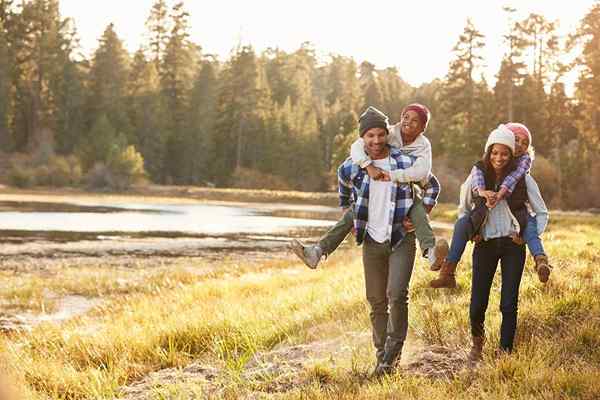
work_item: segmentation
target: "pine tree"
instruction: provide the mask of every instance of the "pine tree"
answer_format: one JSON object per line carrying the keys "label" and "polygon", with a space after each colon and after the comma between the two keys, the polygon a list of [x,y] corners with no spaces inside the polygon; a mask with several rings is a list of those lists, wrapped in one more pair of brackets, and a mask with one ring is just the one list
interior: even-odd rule
{"label": "pine tree", "polygon": [[57,94],[53,85],[62,73],[64,62],[69,58],[72,47],[65,29],[68,29],[68,21],[60,17],[58,0],[34,0],[22,4],[22,10],[11,22],[11,33],[10,42],[14,59],[18,61],[13,71],[13,84],[15,88],[15,108],[17,112],[14,117],[15,144],[18,150],[34,151],[45,141],[51,142],[56,129],[56,108],[55,99]]}
{"label": "pine tree", "polygon": [[[107,118],[110,126],[116,130],[117,134],[126,136],[128,142],[134,142],[133,130],[127,112],[127,94],[129,71],[129,56],[114,29],[112,22],[107,27],[99,41],[99,47],[94,53],[89,74],[89,83],[86,102],[87,116],[86,124],[89,130],[94,126],[101,117]],[[85,145],[90,141],[86,139],[81,145]]]}
{"label": "pine tree", "polygon": [[377,78],[377,74],[374,65],[366,61],[360,64],[360,76],[359,80],[362,92],[363,100],[361,109],[364,110],[369,106],[373,106],[379,108],[383,108],[383,97],[380,85]]}
{"label": "pine tree", "polygon": [[484,141],[484,135],[489,131],[490,126],[481,126],[477,118],[477,106],[479,101],[478,97],[487,93],[486,86],[475,81],[474,74],[481,66],[483,58],[480,54],[484,46],[483,35],[474,26],[469,19],[464,30],[454,48],[455,58],[451,61],[449,71],[444,84],[442,113],[443,129],[443,141],[445,149],[451,153],[456,163],[464,165],[479,154]]}
{"label": "pine tree", "polygon": [[515,87],[521,83],[523,78],[526,74],[524,70],[526,65],[523,60],[523,53],[527,45],[521,34],[522,29],[519,23],[513,21],[513,15],[517,10],[508,6],[502,9],[507,13],[509,31],[503,36],[507,47],[507,50],[502,60],[500,70],[497,76],[497,82],[494,91],[498,108],[497,115],[500,121],[514,121]]}
{"label": "pine tree", "polygon": [[170,180],[176,183],[185,182],[183,156],[185,149],[186,118],[189,108],[189,98],[194,80],[194,74],[197,70],[197,63],[201,49],[189,41],[189,15],[183,6],[183,2],[178,2],[173,8],[171,13],[172,27],[166,48],[163,62],[160,70],[161,90],[161,95],[166,106],[167,116],[167,127],[168,133],[165,166]]}
{"label": "pine tree", "polygon": [[576,88],[575,97],[581,106],[581,117],[578,121],[577,126],[582,135],[596,150],[600,149],[600,98],[598,95],[600,92],[600,3],[596,3],[585,16],[582,20],[576,32],[571,41],[571,48],[578,43],[582,49],[578,59],[578,63],[581,67],[581,71],[576,84]]}
{"label": "pine tree", "polygon": [[160,96],[160,81],[155,63],[146,59],[144,52],[140,49],[135,53],[131,67],[128,85],[128,114],[133,127],[133,143],[143,156],[145,169],[154,181],[161,183],[164,179],[164,163],[166,136],[165,118],[166,112]]}
{"label": "pine tree", "polygon": [[[10,56],[7,35],[4,26],[3,18],[0,13],[0,150],[6,151],[12,149],[12,140],[10,130],[10,114],[12,113],[11,106],[11,80],[12,60]],[[2,10],[1,5],[0,6],[0,10]]]}
{"label": "pine tree", "polygon": [[218,64],[215,60],[206,59],[202,64],[192,90],[190,102],[190,110],[188,118],[189,124],[187,128],[185,152],[185,175],[189,183],[196,184],[213,180],[214,172],[213,167],[214,163],[216,111],[218,90],[219,86],[218,77]]}
{"label": "pine tree", "polygon": [[154,64],[156,69],[159,73],[162,65],[169,37],[169,33],[170,21],[168,17],[168,11],[167,2],[164,0],[156,0],[152,7],[146,23],[148,39],[148,44],[150,59]]}
{"label": "pine tree", "polygon": [[271,107],[269,90],[264,72],[259,64],[253,48],[249,46],[243,46],[236,51],[225,65],[222,74],[222,84],[219,91],[217,105],[216,148],[216,177],[219,184],[225,184],[231,180],[231,172],[238,168],[253,168],[257,158],[264,133],[262,129],[267,118],[265,113]]}

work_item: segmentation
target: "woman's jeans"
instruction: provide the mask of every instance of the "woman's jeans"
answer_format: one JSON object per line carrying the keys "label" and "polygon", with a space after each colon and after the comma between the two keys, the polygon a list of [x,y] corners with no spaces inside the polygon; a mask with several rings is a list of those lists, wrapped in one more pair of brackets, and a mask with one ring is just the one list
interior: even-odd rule
{"label": "woman's jeans", "polygon": [[[455,224],[451,243],[447,260],[454,263],[458,263],[463,255],[467,242],[473,237],[475,233],[470,222],[469,217],[466,215],[457,220]],[[537,231],[537,219],[533,216],[528,216],[528,222],[525,230],[523,233],[523,237],[530,251],[533,256],[542,255],[545,253],[542,243]]]}
{"label": "woman's jeans", "polygon": [[473,336],[484,336],[485,332],[484,325],[491,287],[497,266],[500,260],[502,282],[501,289],[500,310],[502,314],[502,321],[500,331],[500,349],[511,352],[516,329],[517,317],[519,288],[523,272],[525,259],[525,246],[515,244],[509,236],[480,242],[475,245],[473,253],[473,266],[470,311],[471,332]]}

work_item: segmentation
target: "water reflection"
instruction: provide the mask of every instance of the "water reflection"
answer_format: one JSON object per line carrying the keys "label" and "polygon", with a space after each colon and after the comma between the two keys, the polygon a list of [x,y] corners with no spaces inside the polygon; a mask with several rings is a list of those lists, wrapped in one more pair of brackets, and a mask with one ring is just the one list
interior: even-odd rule
{"label": "water reflection", "polygon": [[233,205],[211,204],[95,204],[16,202],[0,202],[0,240],[3,244],[0,254],[8,256],[25,255],[37,257],[72,253],[101,256],[107,254],[132,254],[145,255],[158,254],[170,256],[193,255],[201,250],[226,251],[233,249],[241,250],[245,249],[258,250],[281,249],[291,237],[310,239],[320,236],[338,215],[337,208],[311,205],[237,203]]}

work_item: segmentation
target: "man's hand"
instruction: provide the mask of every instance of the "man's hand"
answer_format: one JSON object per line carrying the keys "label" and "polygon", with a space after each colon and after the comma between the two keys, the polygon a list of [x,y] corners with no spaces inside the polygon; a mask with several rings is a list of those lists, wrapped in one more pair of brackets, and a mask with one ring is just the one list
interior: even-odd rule
{"label": "man's hand", "polygon": [[424,207],[428,215],[429,214],[430,214],[434,206],[435,205],[429,205],[423,204]]}
{"label": "man's hand", "polygon": [[483,239],[481,235],[479,234],[475,234],[477,235],[473,236],[472,241],[477,244],[480,243]]}
{"label": "man's hand", "polygon": [[403,218],[402,224],[404,228],[407,233],[414,232],[416,228],[408,216],[407,216]]}

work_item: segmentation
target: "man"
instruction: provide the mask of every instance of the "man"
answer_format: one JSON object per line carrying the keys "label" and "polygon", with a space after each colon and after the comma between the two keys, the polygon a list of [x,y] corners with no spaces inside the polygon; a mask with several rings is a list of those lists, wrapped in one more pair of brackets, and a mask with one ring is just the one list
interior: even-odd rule
{"label": "man", "polygon": [[[348,158],[338,169],[340,205],[344,208],[353,207],[353,217],[357,243],[363,246],[363,260],[367,300],[371,307],[370,317],[372,325],[373,341],[376,351],[377,363],[374,374],[378,376],[392,372],[395,362],[399,359],[406,336],[408,325],[408,289],[414,263],[416,247],[414,233],[406,233],[411,223],[405,219],[413,203],[413,193],[410,185],[389,180],[372,180],[366,171],[355,164]],[[388,129],[387,116],[374,107],[370,107],[359,117],[359,132],[364,141],[366,151],[374,166],[388,174],[393,174],[395,170],[408,168],[413,164],[414,159],[389,146],[387,142]],[[439,193],[439,183],[432,177],[424,193],[424,202],[435,202]]]}
{"label": "man", "polygon": [[[371,179],[378,180],[391,180],[400,184],[412,182],[427,184],[431,179],[431,169],[432,159],[431,144],[424,134],[431,116],[428,108],[421,104],[414,103],[406,106],[402,111],[401,121],[395,125],[387,127],[389,133],[387,136],[388,144],[399,149],[403,154],[408,155],[413,159],[413,164],[408,168],[395,170],[391,175],[375,167],[365,150],[365,144],[363,138],[359,138],[352,144],[350,153],[353,163],[365,169]],[[423,255],[428,259],[431,270],[438,270],[441,266],[448,253],[448,244],[446,240],[435,237],[429,221],[428,214],[436,204],[425,199],[415,202],[409,213],[410,218]],[[341,219],[314,245],[307,246],[295,239],[290,243],[291,250],[310,268],[315,269],[323,256],[329,256],[340,245],[351,230],[353,225],[351,213],[345,213]]]}

